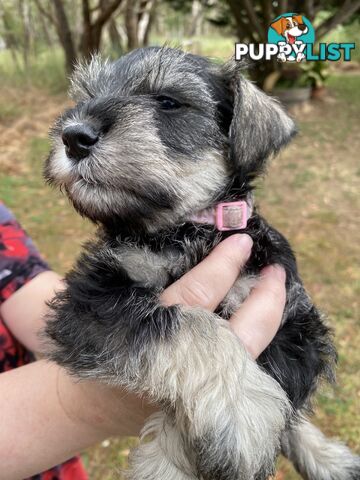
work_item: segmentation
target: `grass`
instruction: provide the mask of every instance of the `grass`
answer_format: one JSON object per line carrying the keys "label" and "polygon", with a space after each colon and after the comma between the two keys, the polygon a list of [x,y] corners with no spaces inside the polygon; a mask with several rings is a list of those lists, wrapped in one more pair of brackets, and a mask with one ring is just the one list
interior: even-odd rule
{"label": "grass", "polygon": [[17,105],[12,104],[8,104],[5,100],[3,103],[0,103],[0,122],[11,121],[18,117],[21,113],[21,112]]}
{"label": "grass", "polygon": [[[263,185],[265,193],[261,200],[262,210],[266,215],[290,240],[296,251],[300,270],[310,292],[318,305],[325,311],[334,330],[339,351],[338,384],[334,390],[326,386],[317,397],[316,422],[327,435],[340,437],[359,451],[360,445],[360,380],[357,372],[360,365],[359,338],[359,289],[360,273],[357,267],[360,250],[359,225],[357,221],[359,208],[359,180],[357,154],[360,144],[357,132],[357,118],[360,105],[360,77],[356,75],[334,76],[328,81],[331,94],[326,103],[314,106],[311,112],[299,119],[300,134],[293,144],[275,160]],[[286,480],[294,480],[299,478],[286,463],[281,462]],[[274,194],[279,203],[273,202]]]}
{"label": "grass", "polygon": [[28,138],[26,149],[23,153],[25,164],[21,174],[13,173],[0,175],[0,197],[8,207],[14,210],[18,218],[25,226],[35,240],[40,250],[49,261],[54,270],[64,273],[71,267],[74,256],[80,249],[82,241],[88,233],[92,231],[92,226],[73,212],[65,198],[57,192],[51,191],[50,187],[45,186],[42,174],[42,164],[49,150],[49,143],[46,136]]}
{"label": "grass", "polygon": [[[327,314],[336,334],[336,341],[339,351],[338,385],[335,390],[325,386],[316,399],[316,422],[327,435],[339,436],[360,453],[360,379],[358,373],[360,362],[358,316],[359,312],[360,274],[356,267],[360,253],[359,226],[357,222],[359,207],[358,193],[360,172],[358,161],[360,142],[358,135],[358,113],[360,105],[360,76],[352,74],[333,75],[329,81],[329,94],[324,102],[313,104],[310,110],[299,116],[300,133],[291,146],[271,163],[268,176],[260,182],[257,197],[261,210],[270,221],[289,238],[297,254],[299,267],[306,285],[315,301]],[[83,242],[93,232],[93,227],[73,212],[65,198],[45,185],[42,178],[42,165],[49,148],[47,128],[68,101],[59,87],[66,77],[57,74],[62,58],[54,56],[54,69],[49,78],[40,79],[45,70],[40,63],[50,61],[46,54],[31,75],[32,86],[24,89],[24,78],[10,66],[9,58],[4,62],[4,52],[0,52],[0,73],[5,75],[0,97],[0,196],[12,209],[34,239],[55,270],[63,273],[69,269]],[[115,439],[89,450],[83,457],[92,480],[109,480],[114,477],[113,472],[125,465],[127,451],[134,440]],[[189,44],[190,49],[201,48],[201,53],[213,56],[227,56],[232,44],[232,39],[214,39]],[[294,480],[299,479],[291,466],[281,459],[278,480]]]}
{"label": "grass", "polygon": [[57,94],[66,90],[68,82],[64,70],[64,56],[62,50],[57,47],[37,52],[36,56],[30,56],[29,68],[25,68],[23,61],[19,56],[18,60],[18,64],[15,64],[8,50],[0,50],[0,75],[2,86],[16,86],[23,89],[24,86],[31,86],[41,88],[51,94]]}

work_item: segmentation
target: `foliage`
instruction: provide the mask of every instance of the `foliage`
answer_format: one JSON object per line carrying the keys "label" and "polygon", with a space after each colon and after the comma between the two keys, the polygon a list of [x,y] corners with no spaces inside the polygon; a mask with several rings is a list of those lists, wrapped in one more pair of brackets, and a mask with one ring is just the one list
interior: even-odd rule
{"label": "foliage", "polygon": [[283,89],[296,88],[302,88],[306,87],[317,88],[323,87],[330,74],[330,71],[328,63],[324,61],[316,61],[312,62],[304,62],[299,65],[295,64],[289,64],[283,69],[280,75],[274,77],[274,81],[271,85],[267,81],[267,89],[272,90],[274,87]]}
{"label": "foliage", "polygon": [[314,88],[319,88],[323,87],[330,73],[328,64],[324,61],[315,61],[313,62],[307,62],[300,65],[302,72],[302,80],[305,85],[308,85]]}

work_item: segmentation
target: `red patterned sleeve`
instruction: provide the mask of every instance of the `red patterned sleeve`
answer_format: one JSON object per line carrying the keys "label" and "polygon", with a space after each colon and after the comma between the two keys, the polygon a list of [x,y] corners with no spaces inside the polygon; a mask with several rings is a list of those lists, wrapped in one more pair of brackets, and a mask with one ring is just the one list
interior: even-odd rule
{"label": "red patterned sleeve", "polygon": [[48,264],[43,260],[31,239],[22,228],[8,209],[0,202],[0,304],[12,295],[13,293],[38,274],[43,271],[49,270]]}

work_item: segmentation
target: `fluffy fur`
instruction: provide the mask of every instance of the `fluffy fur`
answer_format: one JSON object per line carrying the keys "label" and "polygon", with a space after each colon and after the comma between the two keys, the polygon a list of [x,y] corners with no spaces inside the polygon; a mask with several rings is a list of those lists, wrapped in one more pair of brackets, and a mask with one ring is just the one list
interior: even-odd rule
{"label": "fluffy fur", "polygon": [[[213,226],[195,224],[189,220],[196,211],[213,206],[215,202],[247,197],[252,189],[252,182],[264,169],[267,158],[289,142],[295,131],[293,122],[275,100],[269,98],[241,75],[239,66],[232,62],[217,66],[206,59],[169,48],[148,48],[134,51],[113,63],[103,62],[97,57],[88,65],[78,66],[72,81],[72,94],[77,105],[63,114],[52,129],[53,148],[45,167],[46,179],[66,191],[76,210],[99,225],[98,238],[87,245],[74,268],[66,277],[67,288],[54,299],[45,332],[50,345],[46,354],[78,378],[94,378],[142,394],[147,393],[162,406],[162,412],[151,418],[144,427],[143,437],[152,437],[131,454],[129,478],[136,480],[264,480],[273,473],[275,460],[281,448],[305,478],[313,480],[350,480],[360,476],[359,461],[342,445],[329,441],[304,420],[298,413],[310,407],[310,398],[322,377],[332,381],[336,355],[328,327],[306,293],[298,274],[295,259],[288,242],[254,210],[246,231],[254,240],[252,254],[241,276],[215,313],[196,308],[160,305],[159,296],[165,288],[204,258],[229,232],[220,234]],[[287,301],[281,329],[257,362],[253,361],[226,322],[233,311],[242,303],[256,283],[261,268],[272,263],[283,264],[287,274]],[[79,157],[77,148],[87,153]],[[92,131],[90,140],[84,134]]]}

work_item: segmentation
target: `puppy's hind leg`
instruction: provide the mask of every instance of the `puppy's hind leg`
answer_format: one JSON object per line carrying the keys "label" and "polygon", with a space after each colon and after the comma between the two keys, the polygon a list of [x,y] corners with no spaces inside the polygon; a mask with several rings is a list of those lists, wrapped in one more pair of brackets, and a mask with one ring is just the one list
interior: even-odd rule
{"label": "puppy's hind leg", "polygon": [[150,416],[143,429],[141,435],[141,442],[140,446],[132,451],[129,457],[129,462],[130,468],[126,476],[132,480],[198,480],[189,461],[189,452],[185,451],[184,439],[177,427],[173,418],[162,411]]}
{"label": "puppy's hind leg", "polygon": [[282,443],[282,452],[294,465],[305,480],[360,480],[360,458],[352,453],[344,444],[327,438],[313,425],[305,418],[305,417],[300,416],[299,421],[283,434]]}

